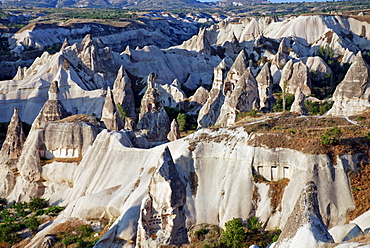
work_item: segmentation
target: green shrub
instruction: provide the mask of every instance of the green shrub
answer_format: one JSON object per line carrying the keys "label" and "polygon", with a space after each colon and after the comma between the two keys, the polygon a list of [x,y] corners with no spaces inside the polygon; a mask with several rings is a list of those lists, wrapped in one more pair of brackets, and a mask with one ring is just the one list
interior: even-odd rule
{"label": "green shrub", "polygon": [[321,142],[319,142],[323,145],[339,144],[340,138],[342,134],[341,130],[338,127],[334,127],[325,132],[325,133],[321,138]]}
{"label": "green shrub", "polygon": [[204,228],[202,228],[198,230],[194,233],[196,234],[198,238],[202,236],[207,234],[207,230]]}
{"label": "green shrub", "polygon": [[176,119],[179,126],[179,130],[182,131],[186,130],[185,129],[186,123],[186,115],[182,113],[180,113],[178,114]]}
{"label": "green shrub", "polygon": [[308,100],[309,101],[305,101],[305,106],[309,115],[322,115],[329,111],[332,106],[334,102],[326,102],[322,103],[310,101]]}
{"label": "green shrub", "polygon": [[36,210],[42,209],[48,207],[48,201],[46,199],[42,198],[31,198],[31,200],[28,204],[29,209],[33,212],[38,211]]}
{"label": "green shrub", "polygon": [[[276,98],[277,98],[274,106],[273,107],[273,111],[276,112],[280,112],[284,111],[283,108],[283,100],[282,93],[278,93],[276,94]],[[285,97],[286,105],[285,110],[290,110],[292,103],[293,105],[294,99],[294,95],[289,93],[286,93]]]}
{"label": "green shrub", "polygon": [[258,112],[256,109],[252,109],[248,112],[248,116],[252,117],[256,117]]}
{"label": "green shrub", "polygon": [[169,117],[170,120],[172,121],[172,120],[177,118],[177,117],[180,112],[180,110],[176,108],[165,106],[164,107],[164,108],[166,112]]}
{"label": "green shrub", "polygon": [[263,224],[259,219],[259,218],[255,216],[251,216],[247,221],[247,227],[249,230],[253,230],[260,229],[262,228],[262,224]]}
{"label": "green shrub", "polygon": [[123,106],[119,103],[117,103],[116,106],[118,113],[122,120],[124,120],[127,115],[127,113]]}
{"label": "green shrub", "polygon": [[39,227],[40,223],[37,217],[33,216],[32,216],[28,218],[27,218],[25,222],[25,226],[33,232],[37,231],[38,227]]}
{"label": "green shrub", "polygon": [[222,241],[225,242],[228,247],[234,247],[236,248],[243,247],[243,241],[246,237],[246,234],[244,230],[243,225],[241,220],[237,218],[233,218],[233,219],[225,223],[225,229],[223,232],[224,235]]}
{"label": "green shrub", "polygon": [[51,206],[51,207],[45,210],[45,214],[51,214],[55,215],[53,214],[57,214],[62,211],[63,211],[64,208],[60,206]]}

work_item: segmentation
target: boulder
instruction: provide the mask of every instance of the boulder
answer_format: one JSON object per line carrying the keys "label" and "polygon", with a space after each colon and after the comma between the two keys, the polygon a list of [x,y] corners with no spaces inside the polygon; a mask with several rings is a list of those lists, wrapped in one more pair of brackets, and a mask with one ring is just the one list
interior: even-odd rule
{"label": "boulder", "polygon": [[342,82],[338,85],[334,92],[333,97],[334,102],[333,107],[329,110],[328,115],[341,116],[354,115],[370,107],[369,96],[370,98],[370,72],[369,67],[363,58],[360,51],[356,56],[353,63],[350,67]]}
{"label": "boulder", "polygon": [[166,147],[162,155],[156,170],[150,181],[147,197],[143,199],[140,209],[140,217],[138,223],[138,229],[137,234],[136,247],[158,247],[161,245],[178,245],[188,243],[186,224],[186,219],[184,207],[186,200],[186,189],[187,181],[185,177],[185,173],[178,167],[174,163],[169,149]]}
{"label": "boulder", "polygon": [[333,238],[335,243],[340,243],[351,240],[352,239],[364,234],[360,227],[354,223],[350,223],[350,224],[336,226],[330,229],[329,232],[330,234]]}
{"label": "boulder", "polygon": [[168,140],[173,141],[178,140],[176,139],[180,139],[181,135],[180,137],[180,132],[178,124],[176,120],[174,118],[173,121],[171,123],[171,127],[170,131],[167,136]]}
{"label": "boulder", "polygon": [[63,118],[67,117],[68,114],[63,105],[58,99],[59,91],[58,83],[57,81],[53,81],[50,86],[48,93],[49,97],[47,101],[45,103],[32,125],[31,130],[32,131],[42,127],[44,125],[49,122],[63,119]]}
{"label": "boulder", "polygon": [[127,116],[132,118],[136,117],[135,108],[134,95],[133,93],[131,81],[123,67],[121,66],[119,70],[115,81],[113,87],[112,93],[115,104],[120,104],[126,112]]}
{"label": "boulder", "polygon": [[[124,126],[124,123],[117,109],[115,102],[113,98],[111,89],[108,87],[104,105],[103,104],[102,116],[101,121],[105,124],[106,128],[110,130],[115,131],[121,130]],[[124,111],[124,109],[121,110]]]}
{"label": "boulder", "polygon": [[298,199],[291,214],[287,221],[279,238],[273,248],[282,248],[305,247],[319,247],[326,243],[333,243],[333,239],[323,221],[319,209],[319,204],[317,196],[317,185],[313,181],[307,182]]}
{"label": "boulder", "polygon": [[310,57],[302,58],[302,62],[305,63],[308,68],[309,71],[313,71],[316,75],[316,79],[323,79],[328,75],[332,73],[332,71],[331,69],[325,62],[321,57],[315,56],[314,57]]}
{"label": "boulder", "polygon": [[151,73],[148,78],[148,87],[142,99],[141,104],[141,109],[139,117],[139,120],[137,124],[137,128],[147,137],[148,141],[156,142],[161,141],[167,140],[167,135],[170,130],[170,124],[168,116],[163,106],[158,88],[154,87],[155,83],[156,75]]}
{"label": "boulder", "polygon": [[297,88],[295,95],[295,98],[290,110],[290,112],[292,112],[296,113],[300,115],[304,115],[307,114],[307,110],[304,103],[305,103],[305,96],[302,92],[300,88]]}

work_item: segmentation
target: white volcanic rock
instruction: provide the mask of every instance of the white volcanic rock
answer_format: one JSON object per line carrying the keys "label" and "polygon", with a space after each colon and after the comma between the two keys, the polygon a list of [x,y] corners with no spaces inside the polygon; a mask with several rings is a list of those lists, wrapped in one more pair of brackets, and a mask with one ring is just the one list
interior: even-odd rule
{"label": "white volcanic rock", "polygon": [[137,77],[144,78],[152,72],[155,72],[158,76],[158,83],[163,84],[171,84],[176,78],[182,85],[187,81],[186,86],[191,89],[204,83],[212,81],[212,74],[213,68],[217,66],[221,61],[221,60],[218,56],[204,55],[198,53],[194,51],[189,51],[182,49],[171,48],[164,50],[162,50],[155,46],[151,45],[149,46],[145,46],[141,49],[137,48],[135,50],[128,48],[120,55],[124,68],[137,76]]}
{"label": "white volcanic rock", "polygon": [[332,72],[331,68],[329,67],[321,57],[315,56],[316,57],[312,57],[302,58],[302,62],[305,63],[308,68],[309,71],[315,71],[317,75],[315,76],[320,79],[324,79],[325,75],[331,74]]}
{"label": "white volcanic rock", "polygon": [[246,69],[243,74],[236,82],[236,83],[231,90],[227,91],[224,102],[221,108],[220,113],[216,121],[216,125],[227,126],[234,124],[236,120],[236,114],[239,112],[247,112],[255,108],[256,104],[259,110],[259,98],[258,87],[257,83],[250,70]]}
{"label": "white volcanic rock", "polygon": [[65,107],[67,111],[73,114],[79,113],[96,114],[99,118],[101,115],[101,111],[104,101],[105,91],[95,84],[93,73],[86,71],[91,70],[86,67],[82,66],[81,69],[77,68],[78,62],[82,65],[81,61],[73,51],[74,55],[69,54],[69,60],[61,53],[57,53],[53,55],[45,53],[33,63],[31,67],[27,69],[22,80],[9,80],[0,82],[0,110],[3,114],[0,117],[0,121],[7,121],[11,115],[10,108],[15,107],[19,108],[19,114],[24,122],[32,123],[45,102],[48,98],[47,93],[51,82],[55,81],[59,81],[60,96],[59,98]]}
{"label": "white volcanic rock", "polygon": [[[271,229],[277,227],[282,228],[290,215],[300,193],[298,189],[304,188],[306,182],[312,180],[317,181],[319,198],[318,205],[325,210],[321,213],[325,224],[329,226],[344,224],[347,210],[354,207],[350,188],[345,170],[345,163],[356,163],[358,156],[348,155],[337,158],[335,167],[327,155],[311,155],[289,149],[273,149],[249,146],[249,141],[253,143],[253,137],[244,132],[242,128],[222,129],[215,131],[203,129],[188,137],[166,144],[171,151],[173,161],[185,172],[189,182],[186,188],[186,203],[184,207],[186,218],[186,227],[201,223],[221,225],[234,217],[247,219],[254,210],[258,217],[262,217],[267,220],[267,227]],[[135,244],[141,204],[148,194],[150,180],[160,164],[165,145],[158,146],[146,150],[133,148],[125,132],[110,132],[103,130],[88,149],[73,176],[73,188],[60,194],[68,206],[64,211],[52,224],[36,235],[28,247],[35,247],[54,226],[71,218],[111,218],[119,216],[104,237],[98,242],[97,247],[119,247]],[[274,211],[267,207],[271,199],[268,195],[270,185],[260,183],[255,194],[261,195],[261,201],[256,205],[252,204],[254,184],[252,170],[258,171],[264,177],[274,181],[288,177],[290,181],[284,192],[280,207]]]}
{"label": "white volcanic rock", "polygon": [[114,100],[112,94],[112,92],[108,86],[107,94],[105,100],[105,102],[103,106],[102,115],[101,121],[105,124],[106,128],[113,131],[117,131],[123,128],[124,126],[124,122],[118,112],[115,101]]}
{"label": "white volcanic rock", "polygon": [[165,84],[161,84],[157,85],[159,90],[163,105],[169,107],[178,108],[179,103],[183,102],[186,98],[186,94],[182,91],[178,85],[178,81],[174,79],[174,81],[171,85]]}
{"label": "white volcanic rock", "polygon": [[370,107],[369,97],[370,93],[370,72],[369,67],[366,63],[362,57],[360,51],[356,56],[354,62],[350,67],[345,77],[341,83],[337,87],[333,95],[334,104],[327,114],[332,115],[338,116],[353,115],[362,111],[369,107]]}
{"label": "white volcanic rock", "polygon": [[282,248],[305,247],[321,247],[326,243],[333,243],[333,239],[323,222],[319,209],[319,205],[317,193],[317,185],[311,181],[306,184],[292,212],[285,225],[283,230],[273,248]]}
{"label": "white volcanic rock", "polygon": [[178,124],[176,120],[174,118],[171,123],[171,126],[170,131],[167,136],[168,140],[173,141],[178,140],[176,139],[180,139],[180,132]]}
{"label": "white volcanic rock", "polygon": [[311,83],[308,69],[306,65],[301,61],[293,64],[292,60],[290,60],[284,67],[282,71],[282,74],[281,79],[279,84],[282,90],[284,88],[286,93],[295,94],[296,91],[298,87],[302,89],[300,90],[307,96],[311,94]]}
{"label": "white volcanic rock", "polygon": [[369,222],[370,216],[370,211],[368,211],[358,217],[354,220],[349,223],[353,223],[359,226],[364,233],[369,233],[370,231],[370,220]]}
{"label": "white volcanic rock", "polygon": [[184,172],[178,167],[174,163],[169,149],[166,147],[159,161],[157,168],[150,181],[147,197],[143,199],[140,209],[140,216],[138,224],[136,247],[157,247],[161,245],[176,245],[183,244],[188,242],[185,220],[186,220],[184,206],[186,202],[186,189],[187,181]]}
{"label": "white volcanic rock", "polygon": [[19,116],[18,109],[14,108],[14,113],[9,123],[4,143],[2,145],[0,152],[0,162],[3,166],[7,165],[11,166],[12,164],[16,163],[21,153],[24,142],[26,138],[23,130],[23,126],[21,120]]}
{"label": "white volcanic rock", "polygon": [[32,124],[31,131],[38,129],[44,126],[46,123],[63,119],[63,118],[67,117],[67,112],[64,107],[62,103],[58,100],[59,90],[58,83],[57,81],[53,81],[50,86],[48,93],[49,97],[47,101],[45,103],[40,112],[33,123]]}
{"label": "white volcanic rock", "polygon": [[121,105],[124,109],[125,110],[128,117],[134,117],[136,116],[135,111],[134,94],[133,93],[131,81],[123,67],[121,66],[119,70],[112,90],[114,102]]}
{"label": "white volcanic rock", "polygon": [[265,64],[257,76],[256,79],[258,86],[258,90],[260,102],[260,107],[263,111],[264,109],[268,110],[271,110],[273,106],[274,103],[274,99],[272,95],[273,79],[270,72],[270,68],[268,63],[265,63]]}
{"label": "white volcanic rock", "polygon": [[206,29],[202,27],[199,31],[198,35],[195,35],[190,39],[182,43],[181,45],[174,47],[175,48],[183,49],[191,51],[195,51],[202,54],[215,54],[214,50],[211,46],[206,35]]}
{"label": "white volcanic rock", "polygon": [[349,224],[336,226],[330,229],[329,232],[333,238],[334,242],[336,243],[340,243],[345,241],[349,241],[351,239],[355,238],[364,234],[360,227],[353,223],[351,223]]}
{"label": "white volcanic rock", "polygon": [[[45,160],[57,158],[81,159],[89,146],[92,144],[96,136],[100,130],[96,125],[96,120],[89,123],[90,117],[82,118],[82,121],[78,120],[79,116],[72,116],[63,120],[45,124],[42,128],[31,131],[24,145],[24,148],[17,164],[17,170],[20,174],[16,179],[16,184],[13,190],[8,196],[9,199],[20,201],[28,200],[31,197],[38,197],[44,194],[50,196],[53,201],[59,201],[65,194],[65,189],[70,189],[70,185],[67,180],[57,180],[55,182],[48,180],[44,183],[41,182],[45,179],[55,178],[55,176],[42,177],[43,169],[40,164],[41,159]],[[69,168],[63,166],[62,164],[60,168]],[[69,169],[64,172],[68,174]]]}
{"label": "white volcanic rock", "polygon": [[305,105],[304,106],[305,100],[305,96],[302,92],[300,88],[297,88],[295,95],[295,98],[290,110],[290,112],[292,112],[296,113],[300,115],[304,115],[308,113],[307,112]]}
{"label": "white volcanic rock", "polygon": [[282,39],[277,52],[272,62],[273,65],[276,65],[281,68],[287,63],[289,59],[288,58],[288,48],[286,42],[287,42],[285,38]]}
{"label": "white volcanic rock", "polygon": [[163,141],[167,139],[167,135],[170,130],[170,124],[168,116],[163,106],[160,93],[158,89],[154,87],[156,76],[154,73],[151,73],[148,78],[148,87],[142,99],[141,104],[141,109],[139,117],[139,120],[137,124],[137,128],[146,136],[149,141],[153,141],[155,142],[159,141]]}

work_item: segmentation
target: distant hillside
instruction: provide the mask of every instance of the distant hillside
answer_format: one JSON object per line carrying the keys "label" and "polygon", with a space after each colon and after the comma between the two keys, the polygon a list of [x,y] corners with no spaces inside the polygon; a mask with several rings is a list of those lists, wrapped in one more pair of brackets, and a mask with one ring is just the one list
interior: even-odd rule
{"label": "distant hillside", "polygon": [[[0,6],[5,7],[24,7],[22,6],[31,7],[48,7],[52,8],[59,7],[75,7],[79,8],[83,7],[112,8],[139,8],[144,9],[159,8],[163,9],[172,8],[205,7],[206,7],[208,3],[203,3],[196,0],[173,0],[169,1],[163,0],[49,0],[4,0],[0,0]],[[217,5],[227,6],[232,5],[247,5],[261,3],[267,3],[267,0],[225,0],[221,1]]]}

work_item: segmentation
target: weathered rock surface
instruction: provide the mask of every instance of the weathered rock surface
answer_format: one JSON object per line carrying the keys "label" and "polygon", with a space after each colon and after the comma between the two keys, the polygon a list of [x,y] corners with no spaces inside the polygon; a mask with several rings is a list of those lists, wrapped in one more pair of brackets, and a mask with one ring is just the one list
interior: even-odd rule
{"label": "weathered rock surface", "polygon": [[143,199],[140,209],[140,216],[138,224],[136,247],[157,247],[161,245],[180,245],[188,242],[187,231],[185,221],[186,220],[185,211],[183,208],[186,202],[186,189],[187,181],[185,177],[185,173],[174,164],[170,151],[167,147],[163,153],[156,171],[151,178],[148,191],[148,196]]}
{"label": "weathered rock surface", "polygon": [[305,96],[302,92],[300,88],[297,88],[295,95],[295,98],[290,110],[290,112],[292,112],[296,113],[300,115],[304,115],[307,114],[307,110],[304,103],[305,103]]}
{"label": "weathered rock surface", "polygon": [[318,79],[324,79],[326,75],[330,75],[332,72],[331,68],[329,67],[321,57],[315,56],[316,57],[312,57],[302,58],[302,62],[305,63],[308,68],[309,71],[314,71]]}
{"label": "weathered rock surface", "polygon": [[301,61],[293,64],[292,60],[290,60],[284,67],[282,71],[282,76],[279,84],[282,90],[286,89],[285,90],[286,93],[295,94],[296,91],[298,87],[302,89],[300,90],[307,96],[311,94],[311,84],[309,72],[307,66]]}
{"label": "weathered rock surface", "polygon": [[362,57],[360,51],[356,56],[354,62],[350,67],[345,77],[341,83],[337,87],[333,95],[334,104],[333,107],[329,110],[328,115],[344,116],[349,115],[353,115],[362,111],[369,107],[370,107],[370,103],[369,99],[370,93],[370,74],[369,67]]}
{"label": "weathered rock surface", "polygon": [[330,229],[329,232],[331,236],[332,236],[335,243],[340,243],[345,241],[349,241],[351,239],[355,238],[364,234],[360,227],[353,223],[351,223],[349,224],[336,226]]}
{"label": "weathered rock surface", "polygon": [[178,124],[176,120],[174,118],[171,123],[171,126],[170,131],[167,136],[168,140],[173,141],[178,140],[176,139],[180,139],[180,132]]}
{"label": "weathered rock surface", "polygon": [[9,123],[7,131],[6,138],[1,148],[0,153],[0,163],[2,167],[8,165],[10,166],[16,163],[22,151],[23,145],[26,137],[23,130],[23,126],[18,112],[19,110],[15,108],[14,113]]}
{"label": "weathered rock surface", "polygon": [[[327,155],[310,155],[290,149],[273,149],[249,146],[248,142],[253,142],[253,137],[244,132],[242,128],[220,129],[216,131],[203,129],[188,137],[166,144],[171,151],[173,161],[184,171],[189,182],[186,187],[186,202],[183,208],[186,216],[186,227],[201,223],[208,223],[222,226],[227,221],[236,216],[246,220],[253,211],[257,217],[266,220],[268,228],[283,227],[291,213],[300,193],[298,189],[304,188],[307,181],[313,180],[317,181],[320,196],[318,204],[324,210],[321,214],[324,221],[329,227],[345,223],[346,212],[354,206],[347,176],[344,168],[346,163],[357,163],[357,156],[351,155],[336,158],[337,162],[335,168]],[[110,132],[103,130],[88,149],[73,174],[73,188],[61,192],[65,204],[69,203],[64,212],[48,227],[36,235],[29,247],[35,247],[54,226],[71,218],[111,218],[119,216],[106,234],[98,243],[96,247],[121,247],[136,242],[141,203],[148,195],[150,182],[161,161],[165,145],[161,145],[147,150],[133,148],[125,132]],[[253,169],[269,180],[277,181],[282,178],[289,178],[290,181],[281,200],[281,207],[274,209],[270,208],[269,185],[263,183],[254,192]],[[253,203],[253,193],[260,195],[260,201]]]}
{"label": "weathered rock surface", "polygon": [[[244,73],[248,67],[247,55],[244,50],[242,50],[232,65],[225,78],[224,74],[227,70],[227,63],[225,60],[221,62],[219,66],[215,68],[214,73],[214,79],[211,91],[208,99],[199,112],[198,119],[198,126],[207,127],[215,124],[221,113],[221,109],[225,101],[225,98],[228,92],[232,92],[238,81],[244,74]],[[225,110],[225,116],[231,110]],[[241,84],[245,84],[246,78]],[[247,74],[244,76],[248,78]],[[241,93],[240,90],[237,92]]]}
{"label": "weathered rock surface", "polygon": [[156,77],[154,73],[151,73],[148,78],[148,86],[147,90],[144,95],[141,102],[141,109],[138,122],[136,127],[146,136],[148,140],[154,142],[163,141],[167,139],[167,135],[170,130],[170,124],[168,116],[163,106],[161,99],[160,93],[158,89],[154,87]]}
{"label": "weathered rock surface", "polygon": [[280,43],[278,50],[272,62],[273,65],[277,65],[278,67],[283,68],[283,66],[287,63],[289,59],[288,58],[288,48],[286,44],[286,42],[287,42],[285,38],[283,38]]}
{"label": "weathered rock surface", "polygon": [[54,80],[51,84],[48,92],[49,98],[45,103],[41,110],[39,114],[36,118],[32,125],[31,130],[35,130],[44,126],[46,123],[63,119],[63,118],[67,117],[68,114],[63,105],[58,99],[59,92],[58,82]]}
{"label": "weathered rock surface", "polygon": [[102,115],[101,121],[105,124],[106,128],[110,130],[115,131],[121,130],[124,126],[124,122],[121,117],[117,109],[115,101],[114,101],[111,89],[108,86],[107,94],[105,100],[105,102],[103,106]]}
{"label": "weathered rock surface", "polygon": [[234,86],[227,93],[219,115],[216,122],[216,125],[227,126],[234,124],[236,121],[236,114],[240,112],[248,112],[253,109],[259,109],[259,98],[258,87],[257,83],[250,70],[246,69],[243,74],[236,82]]}
{"label": "weathered rock surface", "polygon": [[166,106],[175,108],[179,108],[179,104],[184,101],[186,97],[185,93],[181,90],[178,84],[178,80],[174,80],[171,85],[165,84],[163,84],[157,85],[158,89],[160,93],[163,105]]}
{"label": "weathered rock surface", "polygon": [[271,110],[274,104],[275,100],[272,95],[273,80],[268,63],[265,63],[261,70],[257,76],[256,79],[258,86],[258,90],[260,102],[260,106],[261,110],[265,110],[267,111]]}
{"label": "weathered rock surface", "polygon": [[307,183],[295,205],[293,211],[288,219],[278,240],[274,246],[274,248],[295,247],[318,247],[322,246],[326,243],[333,243],[333,239],[326,227],[320,213],[317,192],[317,186],[313,181]]}
{"label": "weathered rock surface", "polygon": [[123,107],[126,112],[127,116],[132,118],[136,117],[135,108],[134,95],[133,93],[131,81],[123,67],[121,66],[119,70],[115,81],[113,87],[112,94],[113,92],[113,97],[115,104],[119,104]]}
{"label": "weathered rock surface", "polygon": [[[87,149],[93,142],[100,130],[97,124],[96,120],[89,122],[90,117],[82,118],[79,116],[72,116],[63,120],[45,124],[42,128],[31,131],[25,144],[18,162],[16,170],[19,174],[16,179],[16,184],[14,188],[7,198],[18,201],[24,201],[30,199],[30,197],[39,197],[44,194],[52,202],[56,202],[63,198],[64,192],[68,192],[71,186],[72,174],[77,166],[76,161],[80,161]],[[55,159],[56,158],[70,159],[72,164],[50,165],[42,167],[40,163],[43,160]],[[63,171],[59,177],[54,176],[59,170]],[[50,174],[55,174],[51,177]]]}

